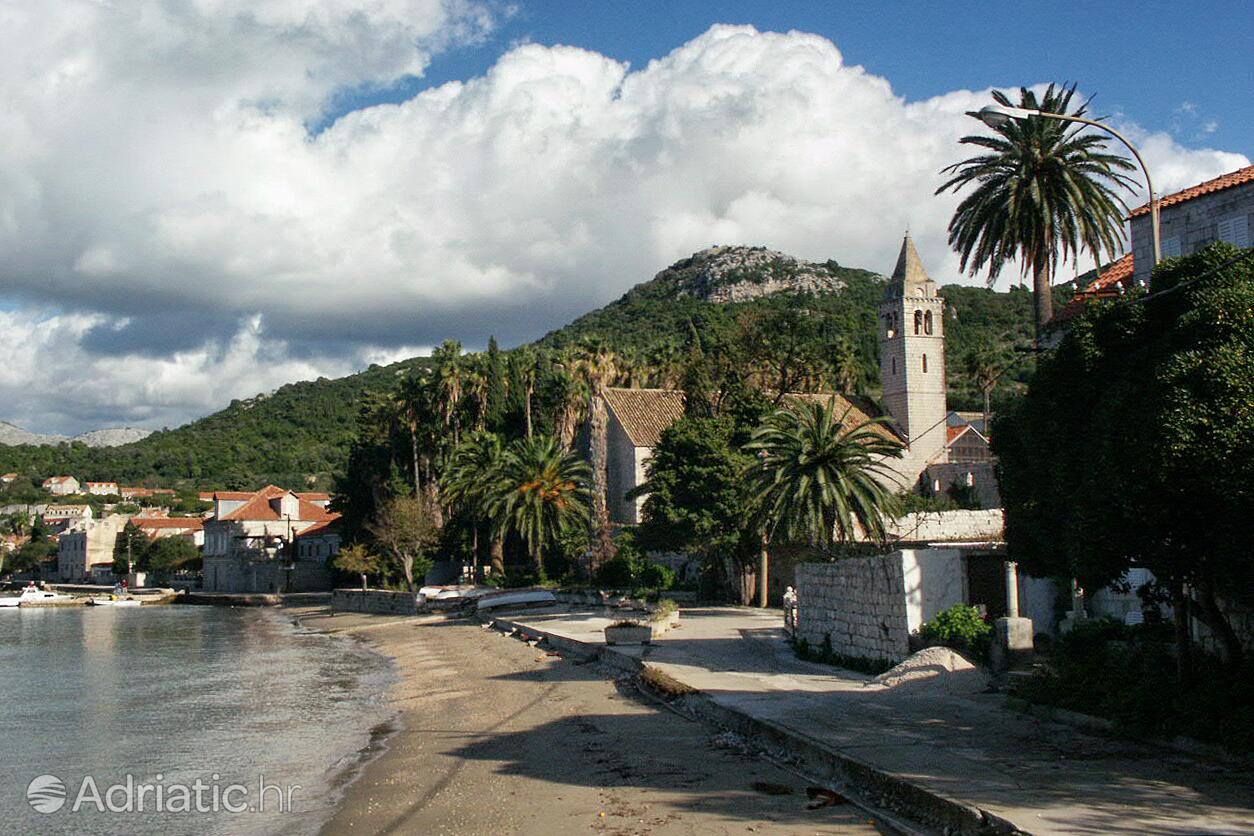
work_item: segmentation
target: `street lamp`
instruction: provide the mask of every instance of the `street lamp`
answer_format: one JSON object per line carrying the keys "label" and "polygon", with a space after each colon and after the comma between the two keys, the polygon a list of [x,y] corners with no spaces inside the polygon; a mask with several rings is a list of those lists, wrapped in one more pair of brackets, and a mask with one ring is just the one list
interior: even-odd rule
{"label": "street lamp", "polygon": [[1162,259],[1160,224],[1158,199],[1155,192],[1149,170],[1139,152],[1127,138],[1113,128],[1102,122],[1081,117],[1032,109],[998,105],[990,105],[983,108],[977,113],[971,114],[995,130],[1004,127],[1013,119],[1024,119],[1035,116],[1079,123],[1099,128],[1116,137],[1127,147],[1139,164],[1144,174],[1149,195],[1153,244],[1153,266],[1157,265]]}

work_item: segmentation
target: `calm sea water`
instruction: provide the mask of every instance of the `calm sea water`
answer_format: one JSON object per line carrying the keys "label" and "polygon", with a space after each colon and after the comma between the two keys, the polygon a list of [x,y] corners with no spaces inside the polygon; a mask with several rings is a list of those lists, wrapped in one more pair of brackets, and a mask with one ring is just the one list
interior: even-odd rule
{"label": "calm sea water", "polygon": [[[394,676],[386,661],[350,640],[303,631],[277,611],[176,606],[131,608],[0,609],[0,833],[162,833],[304,833],[316,831],[337,800],[337,792],[356,769],[373,730],[389,718],[381,697]],[[38,813],[28,801],[29,782],[41,775],[52,775],[65,786],[65,804],[53,813]],[[85,778],[90,777],[102,802],[124,810],[100,812]],[[293,785],[291,810],[278,810],[280,794]],[[260,797],[267,809],[230,813],[224,807],[258,806]],[[149,784],[142,813],[137,798],[139,784]],[[194,813],[195,807],[213,808],[216,789],[218,812]],[[70,809],[87,787],[78,812]],[[233,783],[246,789],[226,792]],[[183,798],[192,811],[182,813]]]}

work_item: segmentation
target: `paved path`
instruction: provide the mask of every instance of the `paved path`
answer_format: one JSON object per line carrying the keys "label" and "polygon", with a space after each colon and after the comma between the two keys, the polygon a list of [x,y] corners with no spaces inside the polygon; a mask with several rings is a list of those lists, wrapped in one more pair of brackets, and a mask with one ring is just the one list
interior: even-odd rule
{"label": "paved path", "polygon": [[[620,653],[641,658],[728,708],[783,726],[793,733],[956,801],[979,807],[1032,833],[1137,834],[1254,833],[1254,774],[1135,743],[1084,733],[1063,724],[1030,717],[1005,708],[1003,697],[992,693],[966,697],[902,694],[870,684],[867,677],[797,660],[784,638],[780,612],[736,608],[684,610],[682,624],[648,647],[614,648]],[[534,614],[518,618],[533,628],[592,645],[604,644],[601,630],[611,617],[598,613]]]}

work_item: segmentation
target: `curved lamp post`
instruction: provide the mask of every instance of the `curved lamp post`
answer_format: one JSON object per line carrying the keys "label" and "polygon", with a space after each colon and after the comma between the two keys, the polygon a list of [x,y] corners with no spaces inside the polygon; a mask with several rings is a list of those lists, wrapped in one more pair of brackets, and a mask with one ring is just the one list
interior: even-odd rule
{"label": "curved lamp post", "polygon": [[1024,119],[1034,116],[1084,124],[1102,129],[1117,138],[1127,147],[1139,164],[1144,174],[1149,196],[1153,242],[1153,267],[1158,264],[1162,257],[1158,199],[1155,193],[1149,170],[1136,147],[1125,137],[1115,129],[1102,122],[1081,117],[1030,109],[998,105],[989,105],[972,115],[979,119],[994,130],[1003,127],[1012,119]]}

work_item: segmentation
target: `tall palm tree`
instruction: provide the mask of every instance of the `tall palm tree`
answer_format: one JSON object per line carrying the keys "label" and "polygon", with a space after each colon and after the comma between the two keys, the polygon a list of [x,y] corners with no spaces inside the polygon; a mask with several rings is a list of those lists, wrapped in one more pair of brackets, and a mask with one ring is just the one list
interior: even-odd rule
{"label": "tall palm tree", "polygon": [[[1100,263],[1102,250],[1116,256],[1123,242],[1122,220],[1128,208],[1112,187],[1132,187],[1132,181],[1120,172],[1134,169],[1125,157],[1105,152],[1106,140],[1076,124],[1043,117],[1012,119],[996,130],[998,136],[964,136],[959,142],[989,151],[945,168],[941,174],[952,175],[935,193],[975,186],[959,205],[949,225],[949,243],[961,256],[961,268],[973,274],[987,267],[990,287],[1007,261],[1019,256],[1024,275],[1032,274],[1036,306],[1036,333],[1038,341],[1052,314],[1052,280],[1060,260],[1077,259],[1081,248],[1087,248]],[[1077,116],[1086,115],[1088,101],[1071,108],[1076,87],[1050,85],[1039,100],[1034,92],[1022,87],[1018,104],[999,91],[992,92],[999,105]]]}
{"label": "tall palm tree", "polygon": [[847,424],[851,409],[837,416],[835,397],[819,403],[787,397],[754,433],[745,448],[757,460],[746,469],[745,476],[763,538],[759,583],[759,604],[766,606],[768,544],[777,532],[789,540],[809,542],[820,547],[853,540],[860,531],[880,543],[887,539],[887,519],[898,511],[894,493],[887,487],[894,477],[884,460],[902,456],[903,446],[881,430],[881,418],[854,427]]}
{"label": "tall palm tree", "polygon": [[462,509],[471,519],[474,527],[472,549],[477,571],[479,525],[484,522],[489,523],[492,546],[490,557],[493,573],[498,576],[504,572],[504,552],[503,535],[492,522],[489,506],[502,462],[504,451],[499,437],[492,433],[477,432],[468,436],[453,451],[444,472],[442,480],[444,498],[453,505]]}
{"label": "tall palm tree", "polygon": [[606,401],[606,390],[621,373],[622,363],[618,355],[603,340],[585,344],[576,366],[588,390],[589,454],[592,477],[589,523],[590,540],[592,544],[591,563],[587,568],[590,576],[603,563],[613,558],[615,549],[610,532],[608,501],[608,407]]}
{"label": "tall palm tree", "polygon": [[488,506],[497,530],[505,534],[514,533],[526,542],[537,576],[544,578],[543,554],[565,534],[585,523],[587,518],[588,466],[578,455],[563,449],[554,437],[541,435],[517,440],[506,450],[495,470]]}

